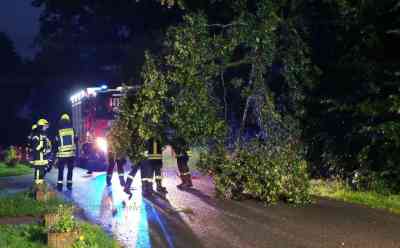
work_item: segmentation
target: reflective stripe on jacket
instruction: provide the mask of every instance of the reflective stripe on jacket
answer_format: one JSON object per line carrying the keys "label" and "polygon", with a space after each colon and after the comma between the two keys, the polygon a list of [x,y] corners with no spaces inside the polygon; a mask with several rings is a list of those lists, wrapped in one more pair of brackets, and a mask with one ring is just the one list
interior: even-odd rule
{"label": "reflective stripe on jacket", "polygon": [[75,156],[76,146],[74,140],[75,136],[74,134],[74,130],[71,128],[67,128],[63,129],[58,130],[58,138],[57,136],[58,142],[58,148],[57,157],[62,158],[70,157],[74,157]]}
{"label": "reflective stripe on jacket", "polygon": [[46,158],[45,155],[48,140],[47,136],[40,134],[39,135],[35,135],[32,139],[33,149],[33,158],[31,162],[34,166],[47,166],[49,162]]}
{"label": "reflective stripe on jacket", "polygon": [[158,142],[154,140],[150,140],[150,142],[148,144],[148,159],[153,160],[161,160],[162,158],[162,150],[161,146]]}

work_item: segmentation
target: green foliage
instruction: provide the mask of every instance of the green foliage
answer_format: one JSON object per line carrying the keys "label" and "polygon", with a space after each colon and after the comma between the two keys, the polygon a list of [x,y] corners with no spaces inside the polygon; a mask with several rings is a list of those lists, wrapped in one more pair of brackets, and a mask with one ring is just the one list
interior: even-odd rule
{"label": "green foliage", "polygon": [[293,147],[281,147],[279,153],[256,140],[234,153],[229,155],[221,145],[208,154],[203,154],[202,159],[198,166],[209,173],[213,174],[217,190],[222,195],[226,198],[240,198],[247,195],[267,203],[274,203],[279,200],[283,200],[290,203],[297,204],[302,204],[310,202],[309,191],[309,181],[307,169],[307,162],[298,155],[298,151]]}
{"label": "green foliage", "polygon": [[34,224],[36,225],[0,225],[0,247],[15,248],[43,248],[48,247],[45,245],[46,241],[47,235],[44,229],[40,225]]}
{"label": "green foliage", "polygon": [[32,173],[32,168],[22,164],[17,164],[11,167],[6,165],[5,163],[1,163],[0,161],[0,177],[15,176],[25,175],[28,174]]}
{"label": "green foliage", "polygon": [[[301,147],[299,123],[304,114],[304,89],[312,88],[314,71],[309,56],[309,50],[302,37],[304,33],[294,12],[288,4],[268,1],[259,1],[252,7],[246,5],[244,1],[236,0],[228,8],[233,11],[228,23],[212,23],[213,18],[201,13],[192,13],[185,15],[182,23],[169,29],[162,53],[158,56],[146,55],[146,62],[142,73],[143,83],[137,94],[125,99],[121,113],[121,120],[127,124],[128,130],[133,131],[134,141],[129,144],[132,150],[139,151],[143,140],[154,137],[164,141],[183,140],[182,144],[207,146],[219,143],[224,147],[236,145],[239,160],[216,160],[214,165],[207,163],[211,170],[215,166],[220,166],[224,169],[214,170],[217,186],[221,192],[231,198],[245,190],[255,197],[267,202],[273,202],[284,196],[290,202],[298,203],[306,201],[307,187],[297,182],[293,176],[305,175],[302,179],[307,183],[305,168],[307,163],[300,162],[300,149],[289,149],[294,157],[288,160],[282,159],[289,154],[283,149],[275,149],[276,153],[268,153],[271,157],[261,155],[264,150],[255,149],[255,153],[245,148],[249,139],[245,134],[253,129],[257,130],[257,134],[263,139],[261,147],[288,147],[295,141],[297,147]],[[244,185],[236,183],[248,171],[255,171],[248,175],[248,182]],[[267,170],[269,174],[265,176],[264,169],[271,165],[275,169]],[[240,123],[237,131],[232,123]],[[296,164],[292,169],[287,166],[292,163]],[[265,186],[266,181],[272,185]],[[257,167],[258,163],[265,163]],[[239,168],[238,164],[245,164]]]}
{"label": "green foliage", "polygon": [[75,219],[74,220],[73,211],[73,207],[69,205],[66,205],[60,204],[57,209],[56,214],[58,218],[57,219],[56,223],[55,223],[49,227],[49,232],[61,233],[77,231],[79,227],[79,226]]}
{"label": "green foliage", "polygon": [[[400,41],[400,37],[390,31],[400,27],[398,1],[390,0],[382,1],[364,1],[357,3],[353,1],[326,1],[315,6],[323,15],[317,14],[311,22],[319,24],[314,27],[314,33],[322,33],[331,40],[320,42],[321,46],[316,62],[321,66],[323,74],[320,85],[311,92],[308,107],[308,115],[305,126],[310,146],[310,158],[315,165],[313,174],[339,174],[345,178],[352,177],[355,171],[362,171],[364,179],[369,178],[370,182],[363,182],[361,187],[372,187],[376,180],[380,181],[394,192],[400,192],[400,170],[398,165],[400,161],[399,147],[399,85],[400,57],[396,50],[397,45]],[[321,169],[331,171],[320,173]]]}
{"label": "green foliage", "polygon": [[355,191],[347,184],[342,181],[338,180],[327,181],[317,180],[313,180],[311,184],[311,188],[312,194],[318,196],[331,198],[348,202],[362,204],[373,208],[384,209],[388,210],[394,213],[400,214],[400,195],[381,193],[374,191]]}
{"label": "green foliage", "polygon": [[6,148],[4,162],[9,166],[15,166],[15,165],[17,161],[17,151],[15,147],[14,146],[10,146],[7,150]]}
{"label": "green foliage", "polygon": [[73,244],[73,248],[98,248],[102,247],[109,248],[116,248],[120,247],[117,242],[110,237],[98,226],[87,223],[81,223],[80,225],[80,229],[81,235],[74,245]]}
{"label": "green foliage", "polygon": [[32,197],[30,192],[23,192],[8,196],[0,197],[0,217],[7,217],[30,216],[39,216],[45,213],[53,212],[57,209],[58,205],[63,202],[59,199],[51,199],[45,202],[38,202]]}
{"label": "green foliage", "polygon": [[[0,247],[15,248],[45,248],[47,239],[47,233],[44,227],[40,225],[34,224],[32,225],[0,225]],[[80,223],[81,232],[82,234],[78,240],[74,243],[73,248],[95,248],[99,247],[110,248],[116,248],[120,247],[117,242],[109,236],[98,226],[87,223]]]}

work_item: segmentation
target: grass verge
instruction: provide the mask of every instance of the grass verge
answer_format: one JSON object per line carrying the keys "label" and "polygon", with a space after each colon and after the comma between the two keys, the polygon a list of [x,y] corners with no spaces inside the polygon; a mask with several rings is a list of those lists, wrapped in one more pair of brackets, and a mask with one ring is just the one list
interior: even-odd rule
{"label": "grass verge", "polygon": [[[47,233],[44,227],[40,225],[36,224],[30,224],[28,225],[0,225],[0,247],[15,248],[47,248],[46,242],[47,238]],[[100,227],[86,223],[82,223],[81,225],[84,241],[76,245],[76,247],[88,247],[92,248],[96,247],[113,248],[119,248],[118,243],[106,234]]]}
{"label": "grass verge", "polygon": [[0,247],[15,248],[43,248],[47,247],[46,244],[46,233],[43,227],[37,224],[33,224],[29,225],[0,225]]}
{"label": "grass verge", "polygon": [[90,224],[86,222],[82,222],[80,225],[81,231],[84,238],[84,243],[86,246],[84,247],[97,247],[114,248],[118,248],[120,247],[117,241],[115,240],[104,232],[99,226]]}
{"label": "grass verge", "polygon": [[14,166],[8,166],[5,164],[0,162],[0,177],[15,176],[26,175],[32,173],[32,168],[31,168],[28,166],[21,164],[17,164]]}
{"label": "grass verge", "polygon": [[318,196],[322,197],[326,197],[347,202],[352,203],[362,204],[372,208],[383,209],[388,210],[393,213],[400,214],[400,195],[386,195],[371,191],[356,191],[352,190],[347,186],[343,183],[339,181],[331,181],[313,180],[311,184],[312,184],[311,189],[312,194]]}
{"label": "grass verge", "polygon": [[0,197],[0,217],[9,217],[32,216],[39,216],[45,213],[47,213],[55,210],[59,204],[63,204],[63,201],[60,199],[52,199],[46,202],[39,202],[35,200],[30,196],[30,192],[21,192],[14,194]]}

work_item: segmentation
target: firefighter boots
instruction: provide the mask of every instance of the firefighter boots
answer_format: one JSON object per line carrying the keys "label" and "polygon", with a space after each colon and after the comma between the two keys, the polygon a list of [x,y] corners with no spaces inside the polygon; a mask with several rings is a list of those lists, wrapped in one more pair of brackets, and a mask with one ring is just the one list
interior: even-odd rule
{"label": "firefighter boots", "polygon": [[124,174],[121,175],[120,173],[119,178],[120,184],[123,188],[124,187],[126,183],[124,178]]}
{"label": "firefighter boots", "polygon": [[124,191],[127,195],[128,194],[130,200],[132,197],[132,193],[130,189],[131,185],[133,181],[131,177],[128,176],[128,177],[124,185]]}
{"label": "firefighter boots", "polygon": [[106,179],[107,186],[109,187],[113,184],[111,182],[112,176],[112,175],[107,174]]}
{"label": "firefighter boots", "polygon": [[180,176],[182,181],[182,183],[176,186],[180,189],[187,189],[193,187],[191,176],[190,174],[185,174],[187,175],[182,175]]}
{"label": "firefighter boots", "polygon": [[160,179],[156,179],[156,188],[157,192],[165,194],[169,192],[167,190],[166,188],[162,186],[162,180]]}
{"label": "firefighter boots", "polygon": [[145,197],[151,197],[153,193],[153,183],[151,182],[143,181],[142,184],[142,195]]}
{"label": "firefighter boots", "polygon": [[72,190],[72,181],[68,180],[67,184],[67,188],[68,190]]}
{"label": "firefighter boots", "polygon": [[61,192],[63,188],[63,183],[62,182],[58,182],[57,185],[57,190]]}

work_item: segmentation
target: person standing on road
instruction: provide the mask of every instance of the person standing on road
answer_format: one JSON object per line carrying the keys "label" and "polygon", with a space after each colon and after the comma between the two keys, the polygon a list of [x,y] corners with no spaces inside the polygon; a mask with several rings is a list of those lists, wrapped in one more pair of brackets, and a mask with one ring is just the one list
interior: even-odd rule
{"label": "person standing on road", "polygon": [[36,185],[43,184],[47,166],[50,165],[46,155],[51,151],[51,143],[47,135],[46,130],[48,129],[49,125],[48,121],[44,119],[40,119],[37,124],[37,132],[33,135],[32,140],[32,160],[31,162],[34,168],[34,182]]}
{"label": "person standing on road", "polygon": [[36,123],[34,124],[33,124],[30,132],[27,138],[27,158],[25,159],[31,163],[32,163],[33,157],[33,148],[32,150],[33,142],[33,137],[36,135],[37,131],[37,127],[38,127]]}
{"label": "person standing on road", "polygon": [[172,145],[174,151],[176,155],[178,168],[181,180],[181,184],[177,185],[178,188],[184,190],[182,189],[187,189],[193,187],[191,175],[188,163],[189,160],[192,155],[192,153],[188,145],[184,140],[180,138],[175,140]]}
{"label": "person standing on road", "polygon": [[141,166],[143,162],[144,161],[138,162],[140,163],[134,164],[132,162],[131,169],[131,170],[128,175],[127,178],[124,188],[124,192],[129,195],[129,200],[132,197],[131,186],[135,177],[137,172]]}
{"label": "person standing on road", "polygon": [[151,196],[153,192],[153,177],[155,176],[156,185],[156,189],[158,193],[166,194],[167,192],[166,188],[162,186],[162,147],[160,143],[156,139],[152,138],[147,143],[147,160],[144,161],[141,166],[142,180],[142,193],[146,196]]}
{"label": "person standing on road", "polygon": [[67,175],[67,189],[72,191],[73,177],[73,172],[76,154],[76,143],[75,145],[76,138],[74,130],[71,123],[71,120],[68,114],[63,114],[60,119],[59,128],[55,139],[56,143],[57,151],[56,155],[57,159],[58,175],[57,190],[62,191],[63,187],[64,173],[64,169],[66,166],[68,170]]}
{"label": "person standing on road", "polygon": [[117,168],[118,174],[120,184],[123,188],[125,185],[124,170],[124,166],[126,163],[126,155],[124,152],[118,151],[113,144],[112,140],[111,139],[112,137],[110,132],[108,132],[107,136],[107,140],[108,148],[107,146],[108,154],[108,160],[109,164],[108,164],[106,180],[107,186],[111,186],[112,182],[111,184],[114,169],[116,164]]}

